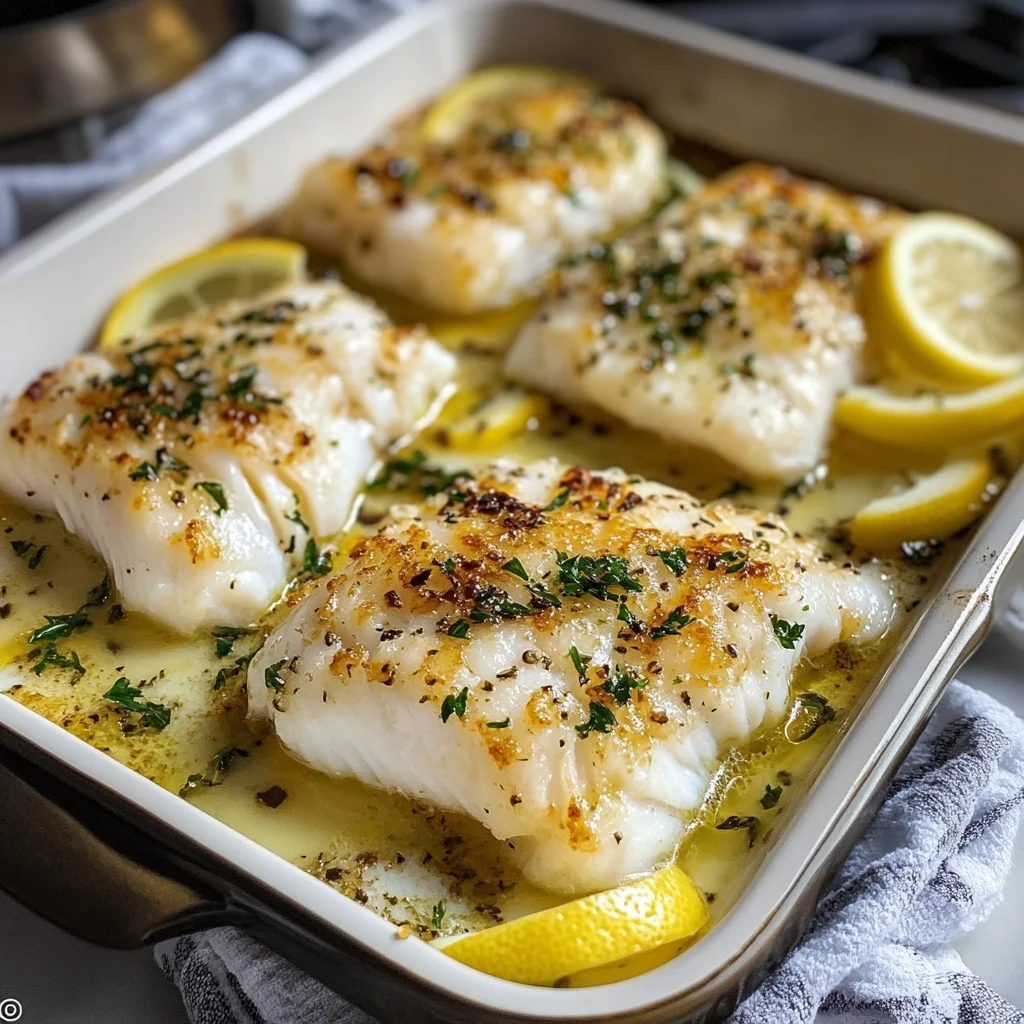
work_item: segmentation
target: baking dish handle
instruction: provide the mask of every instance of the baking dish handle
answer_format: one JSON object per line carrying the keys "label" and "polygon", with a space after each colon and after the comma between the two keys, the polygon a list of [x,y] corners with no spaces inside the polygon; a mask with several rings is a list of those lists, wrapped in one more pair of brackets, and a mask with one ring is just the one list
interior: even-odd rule
{"label": "baking dish handle", "polygon": [[0,743],[0,889],[48,921],[83,939],[115,949],[137,948],[166,938],[224,924],[247,924],[249,916],[193,876],[182,863],[172,863],[167,853],[137,828],[7,747]]}

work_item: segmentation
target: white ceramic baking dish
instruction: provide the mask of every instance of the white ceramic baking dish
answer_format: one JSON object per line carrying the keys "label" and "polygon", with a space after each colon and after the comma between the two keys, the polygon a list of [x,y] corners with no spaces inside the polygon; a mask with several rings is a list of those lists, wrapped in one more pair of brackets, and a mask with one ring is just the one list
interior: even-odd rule
{"label": "white ceramic baking dish", "polygon": [[[0,321],[4,326],[0,393],[11,394],[41,370],[88,344],[105,310],[126,284],[157,265],[187,253],[273,210],[289,195],[305,169],[329,152],[354,150],[389,121],[476,66],[497,61],[542,62],[582,71],[641,101],[676,133],[743,156],[774,160],[849,187],[921,207],[935,206],[967,212],[1021,237],[1024,233],[1024,120],[924,95],[726,36],[659,13],[605,0],[441,0],[380,27],[322,61],[296,84],[181,160],[66,217],[0,260]],[[676,960],[639,978],[596,989],[540,989],[495,980],[452,961],[418,940],[399,941],[391,924],[13,701],[0,698],[0,886],[68,929],[114,946],[138,944],[215,923],[238,922],[386,1021],[667,1021],[720,1019],[798,937],[829,874],[856,837],[945,685],[987,628],[997,585],[1023,534],[1024,478],[1018,474],[936,596],[917,610],[912,625],[848,727],[836,739],[796,813],[775,834],[738,902],[712,931]]]}

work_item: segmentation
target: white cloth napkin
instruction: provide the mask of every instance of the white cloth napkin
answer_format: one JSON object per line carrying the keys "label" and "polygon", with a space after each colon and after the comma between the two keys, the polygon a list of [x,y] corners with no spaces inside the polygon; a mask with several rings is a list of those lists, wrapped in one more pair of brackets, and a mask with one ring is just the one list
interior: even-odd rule
{"label": "white cloth napkin", "polygon": [[[1024,723],[994,699],[954,681],[923,736],[900,771],[872,825],[850,855],[818,909],[807,935],[768,979],[733,1015],[732,1024],[1015,1024],[1024,1024],[1024,1014],[1009,1005],[968,969],[948,944],[978,926],[1001,900],[1024,799]],[[192,1024],[373,1024],[370,1017],[257,942],[235,929],[224,928],[164,943],[156,949],[159,964],[180,990]]]}

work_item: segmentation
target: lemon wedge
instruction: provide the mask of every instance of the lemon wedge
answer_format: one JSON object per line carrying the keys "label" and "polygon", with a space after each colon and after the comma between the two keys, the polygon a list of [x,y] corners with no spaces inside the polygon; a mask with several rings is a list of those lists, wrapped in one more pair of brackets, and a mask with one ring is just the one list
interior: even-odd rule
{"label": "lemon wedge", "polygon": [[509,96],[544,92],[562,86],[574,84],[589,88],[594,87],[588,80],[557,69],[530,65],[495,65],[475,72],[464,78],[434,101],[425,115],[420,129],[423,136],[430,142],[450,143],[473,121],[480,106]]}
{"label": "lemon wedge", "polygon": [[987,438],[1024,422],[1024,375],[964,393],[947,394],[932,392],[901,394],[879,386],[854,386],[840,397],[835,408],[835,423],[862,436],[888,444],[896,444],[906,447],[951,447]]}
{"label": "lemon wedge", "polygon": [[709,921],[705,902],[689,877],[674,864],[640,880],[576,900],[451,941],[440,947],[446,955],[484,972],[503,979],[532,985],[553,985],[562,978],[693,936]]}
{"label": "lemon wedge", "polygon": [[109,347],[153,324],[192,313],[205,306],[231,298],[249,298],[280,284],[304,276],[307,250],[295,243],[271,238],[245,238],[222,243],[158,269],[125,292],[115,305],[101,329],[99,347]]}
{"label": "lemon wedge", "polygon": [[857,544],[872,548],[895,548],[905,541],[945,539],[977,519],[989,495],[994,471],[988,458],[970,458],[949,462],[935,472],[920,477],[905,490],[871,501],[854,516],[849,528],[850,538]]}
{"label": "lemon wedge", "polygon": [[871,337],[888,357],[922,375],[961,384],[982,384],[1024,372],[1024,268],[1020,249],[1008,236],[964,216],[935,212],[909,217],[887,242],[865,290],[865,310]]}

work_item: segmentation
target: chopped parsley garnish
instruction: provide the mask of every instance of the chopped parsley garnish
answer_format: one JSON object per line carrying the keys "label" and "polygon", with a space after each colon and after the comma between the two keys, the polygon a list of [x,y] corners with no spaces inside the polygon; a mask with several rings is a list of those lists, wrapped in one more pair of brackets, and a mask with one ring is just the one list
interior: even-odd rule
{"label": "chopped parsley garnish", "polygon": [[247,311],[235,319],[237,323],[276,324],[291,322],[297,308],[295,303],[289,300],[282,300],[268,306],[255,308]]}
{"label": "chopped parsley garnish", "polygon": [[331,571],[333,563],[332,553],[328,551],[320,551],[314,539],[310,537],[307,541],[304,551],[304,557],[300,575],[310,578],[319,578]]}
{"label": "chopped parsley garnish", "polygon": [[502,619],[512,619],[535,614],[536,609],[514,601],[507,592],[496,587],[489,586],[482,589],[477,595],[474,607],[470,613],[470,620],[477,622],[496,621]]}
{"label": "chopped parsley garnish", "polygon": [[502,569],[518,577],[524,581],[529,581],[529,576],[527,572],[518,557],[514,557],[501,566]]}
{"label": "chopped parsley garnish", "polygon": [[159,731],[165,728],[170,723],[171,713],[166,706],[146,700],[140,700],[143,692],[138,688],[132,687],[126,677],[120,677],[102,697],[107,700],[128,710],[139,714],[144,725],[151,727]]}
{"label": "chopped parsley garnish", "polygon": [[740,551],[730,551],[721,552],[717,557],[721,561],[726,564],[725,574],[734,574],[746,568],[747,562],[747,553]]}
{"label": "chopped parsley garnish", "polygon": [[159,448],[156,453],[157,463],[157,467],[159,471],[166,470],[174,474],[187,474],[191,467],[187,464],[167,452],[166,448]]}
{"label": "chopped parsley garnish", "polygon": [[212,761],[212,766],[215,772],[220,773],[226,772],[233,764],[238,757],[248,757],[249,755],[245,749],[235,746],[231,746],[222,750],[215,755]]}
{"label": "chopped parsley garnish", "polygon": [[156,453],[156,460],[155,464],[144,460],[129,474],[129,478],[135,481],[142,480],[154,481],[159,478],[161,471],[166,470],[179,476],[185,476],[191,467],[167,452],[167,448],[159,448]]}
{"label": "chopped parsley garnish", "polygon": [[248,364],[230,377],[223,393],[224,397],[238,397],[250,392],[254,383],[258,370],[256,364]]}
{"label": "chopped parsley garnish", "polygon": [[84,602],[75,612],[56,616],[45,616],[46,624],[33,631],[29,637],[29,645],[70,637],[77,630],[90,627],[92,623],[87,611],[91,607],[98,607],[107,601],[110,595],[110,579],[107,575],[98,584],[89,591]]}
{"label": "chopped parsley garnish", "polygon": [[194,489],[202,489],[211,497],[215,504],[215,515],[219,517],[229,508],[222,484],[206,481],[200,481],[194,485]]}
{"label": "chopped parsley garnish", "polygon": [[45,615],[46,625],[37,628],[29,635],[29,644],[35,644],[69,637],[77,630],[90,627],[92,622],[82,607],[74,612],[55,616]]}
{"label": "chopped parsley garnish", "polygon": [[563,488],[543,510],[548,511],[555,510],[565,505],[571,493],[568,488]]}
{"label": "chopped parsley garnish", "polygon": [[80,674],[86,672],[76,652],[72,651],[65,655],[58,652],[53,642],[47,644],[40,659],[32,667],[34,673],[38,676],[49,666],[70,669]]}
{"label": "chopped parsley garnish", "polygon": [[687,552],[685,548],[680,546],[672,549],[659,551],[658,555],[661,560],[670,570],[675,577],[681,577],[686,571],[688,564]]}
{"label": "chopped parsley garnish", "polygon": [[631,691],[635,690],[639,692],[645,689],[648,684],[647,680],[616,664],[611,678],[603,684],[604,691],[611,695],[617,705],[623,706],[628,702]]}
{"label": "chopped parsley garnish", "polygon": [[453,714],[462,719],[467,711],[468,687],[463,687],[461,691],[456,695],[452,694],[448,694],[444,699],[441,706],[440,715],[443,723],[446,723]]}
{"label": "chopped parsley garnish", "polygon": [[581,685],[586,685],[588,681],[587,667],[586,662],[589,658],[585,659],[580,653],[574,644],[569,650],[569,656],[578,675]]}
{"label": "chopped parsley garnish", "polygon": [[490,721],[486,723],[486,727],[492,729],[504,729],[510,727],[510,718],[508,717],[500,721]]}
{"label": "chopped parsley garnish", "polygon": [[307,534],[311,534],[312,532],[309,526],[302,517],[301,512],[298,506],[298,501],[296,498],[296,508],[289,514],[285,518],[290,521],[301,527]]}
{"label": "chopped parsley garnish", "polygon": [[464,618],[460,618],[450,625],[447,630],[447,635],[460,639],[466,639],[468,635],[470,624],[468,620]]}
{"label": "chopped parsley garnish", "polygon": [[221,690],[227,683],[231,679],[238,675],[246,669],[254,656],[255,652],[238,658],[236,658],[233,666],[221,668],[216,675],[213,690]]}
{"label": "chopped parsley garnish", "polygon": [[777,805],[782,794],[782,785],[773,787],[767,783],[765,787],[765,792],[760,799],[761,806],[765,809],[771,809]]}
{"label": "chopped parsley garnish", "polygon": [[650,630],[651,639],[659,639],[667,636],[678,635],[682,629],[693,621],[691,616],[683,612],[682,608],[678,607],[671,612],[662,623]]}
{"label": "chopped parsley garnish", "polygon": [[639,635],[646,631],[646,626],[635,614],[631,612],[624,600],[620,603],[616,616],[617,620],[624,622],[632,632]]}
{"label": "chopped parsley garnish", "polygon": [[760,832],[760,819],[755,816],[743,816],[731,815],[715,826],[716,830],[746,830],[748,834],[748,848],[753,848]]}
{"label": "chopped parsley garnish", "polygon": [[832,231],[823,223],[817,226],[810,255],[818,262],[823,273],[830,277],[840,277],[849,274],[851,265],[859,261],[862,251],[859,238],[853,234],[842,230]]}
{"label": "chopped parsley garnish", "polygon": [[212,787],[217,784],[210,778],[200,773],[193,773],[188,776],[185,782],[178,792],[179,797],[187,797],[190,793],[202,788]]}
{"label": "chopped parsley garnish", "polygon": [[833,721],[836,717],[836,712],[826,697],[812,691],[797,695],[796,701],[800,706],[809,710],[810,714],[810,720],[806,730],[791,740],[795,743],[803,742],[809,739],[823,726]]}
{"label": "chopped parsley garnish", "polygon": [[251,633],[251,629],[225,626],[213,629],[212,634],[216,641],[216,655],[219,659],[229,655],[236,640]]}
{"label": "chopped parsley garnish", "polygon": [[129,478],[134,481],[138,481],[142,480],[153,481],[157,480],[159,475],[156,466],[147,461],[142,461],[134,470],[129,473]]}
{"label": "chopped parsley garnish", "polygon": [[684,337],[703,339],[707,322],[714,316],[714,309],[701,305],[682,312],[679,330]]}
{"label": "chopped parsley garnish", "polygon": [[[552,592],[539,583],[531,583],[527,572],[518,557],[514,557],[502,565],[502,569],[519,578],[527,583],[527,588],[533,599],[532,603],[533,607],[524,612],[520,611],[516,614],[531,614],[535,611],[542,610],[547,607],[561,607],[561,601],[557,594]],[[517,605],[517,608],[521,609],[525,606]]]}
{"label": "chopped parsley garnish", "polygon": [[449,490],[458,480],[469,479],[471,475],[468,470],[462,469],[449,471],[441,467],[428,464],[426,452],[417,448],[407,457],[398,457],[387,461],[378,474],[367,486],[368,491],[390,490],[401,491],[420,491],[429,496]]}
{"label": "chopped parsley garnish", "polygon": [[28,568],[34,570],[39,566],[48,547],[47,545],[42,545],[37,548],[33,541],[14,540],[10,542],[13,551],[20,557],[28,556],[27,561]]}
{"label": "chopped parsley garnish", "polygon": [[100,583],[98,584],[89,591],[83,604],[81,610],[90,607],[99,607],[107,601],[110,595],[111,587],[109,576],[104,576]]}
{"label": "chopped parsley garnish", "polygon": [[581,738],[585,738],[592,732],[609,733],[617,724],[617,720],[612,710],[604,705],[592,700],[589,705],[589,717],[587,721],[575,727]]}
{"label": "chopped parsley garnish", "polygon": [[566,553],[558,551],[556,555],[558,565],[557,580],[566,596],[578,596],[588,594],[602,600],[619,600],[611,592],[614,587],[626,593],[634,593],[642,590],[642,584],[631,577],[628,561],[619,555],[607,554],[596,558],[585,555],[570,556]]}
{"label": "chopped parsley garnish", "polygon": [[795,648],[795,644],[803,635],[805,628],[804,624],[787,622],[771,612],[770,620],[775,635],[779,643],[783,648],[791,650]]}
{"label": "chopped parsley garnish", "polygon": [[216,786],[222,783],[224,774],[229,770],[238,757],[249,757],[248,751],[239,747],[232,746],[223,749],[212,758],[206,774],[200,773],[189,775],[185,783],[179,791],[179,796],[186,797],[192,792],[198,789]]}
{"label": "chopped parsley garnish", "polygon": [[547,607],[562,607],[562,602],[558,595],[549,590],[539,583],[530,583],[526,586],[533,598],[533,603],[541,605],[541,609]]}
{"label": "chopped parsley garnish", "polygon": [[753,368],[755,353],[748,351],[742,358],[739,364],[733,363],[725,363],[720,366],[720,372],[725,375],[738,375],[750,378],[754,378],[756,375]]}
{"label": "chopped parsley garnish", "polygon": [[284,680],[280,673],[288,659],[283,659],[265,669],[264,678],[266,687],[276,693],[281,693],[285,685]]}
{"label": "chopped parsley garnish", "polygon": [[433,906],[432,912],[431,925],[434,930],[440,929],[446,914],[446,907],[444,901],[440,901]]}

